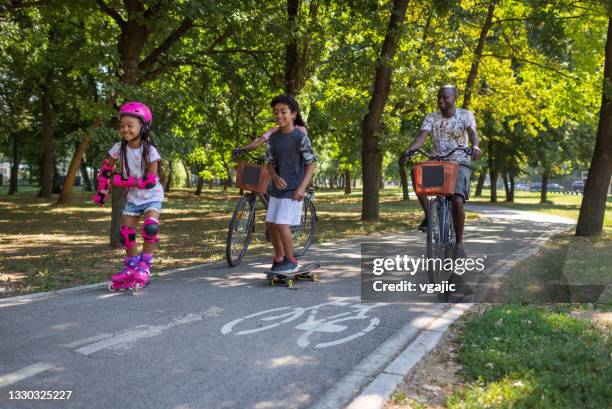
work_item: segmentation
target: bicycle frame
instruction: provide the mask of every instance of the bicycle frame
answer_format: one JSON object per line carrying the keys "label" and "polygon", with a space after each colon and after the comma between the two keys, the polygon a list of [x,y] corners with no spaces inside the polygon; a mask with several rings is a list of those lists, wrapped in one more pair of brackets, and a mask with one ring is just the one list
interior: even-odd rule
{"label": "bicycle frame", "polygon": [[449,237],[448,231],[445,227],[449,221],[453,222],[452,226],[452,230],[454,233],[454,222],[452,218],[452,203],[449,196],[437,195],[429,200],[430,210],[431,208],[431,203],[437,200],[438,204],[438,211],[440,215],[439,219],[440,221],[439,232],[439,244],[446,244],[451,243],[452,237],[452,232]]}
{"label": "bicycle frame", "polygon": [[[436,211],[439,211],[439,230],[437,233],[439,234],[438,243],[443,245],[451,243],[452,237],[454,233],[454,226],[452,217],[452,203],[449,196],[439,194],[429,200],[429,211],[431,211],[432,203],[436,202],[438,203]],[[448,157],[456,151],[464,151],[469,155],[473,154],[471,148],[465,147],[457,147],[450,152],[444,155],[430,155],[419,149],[415,151],[420,153],[430,159],[437,160],[442,160]],[[450,231],[446,227],[449,222],[451,222]],[[432,226],[428,226],[428,230],[432,228]],[[437,232],[433,231],[431,232],[434,234]]]}

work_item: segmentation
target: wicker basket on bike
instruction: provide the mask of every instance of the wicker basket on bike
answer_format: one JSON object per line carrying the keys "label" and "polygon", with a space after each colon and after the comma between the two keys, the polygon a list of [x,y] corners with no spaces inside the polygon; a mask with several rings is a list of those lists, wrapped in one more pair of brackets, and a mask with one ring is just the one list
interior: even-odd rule
{"label": "wicker basket on bike", "polygon": [[241,189],[260,193],[264,193],[266,192],[271,178],[267,169],[266,165],[260,164],[249,163],[242,161],[237,165],[236,186]]}
{"label": "wicker basket on bike", "polygon": [[417,195],[452,195],[455,191],[456,182],[460,166],[457,162],[445,161],[429,161],[420,163],[414,165],[416,192]]}

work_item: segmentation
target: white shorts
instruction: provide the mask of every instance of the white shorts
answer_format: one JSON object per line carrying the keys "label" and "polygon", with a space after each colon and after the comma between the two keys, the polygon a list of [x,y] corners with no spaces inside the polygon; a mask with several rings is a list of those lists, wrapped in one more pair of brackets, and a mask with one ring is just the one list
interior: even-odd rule
{"label": "white shorts", "polygon": [[295,201],[290,198],[282,198],[270,197],[266,217],[266,222],[277,224],[289,225],[291,226],[300,225],[303,205],[303,201]]}

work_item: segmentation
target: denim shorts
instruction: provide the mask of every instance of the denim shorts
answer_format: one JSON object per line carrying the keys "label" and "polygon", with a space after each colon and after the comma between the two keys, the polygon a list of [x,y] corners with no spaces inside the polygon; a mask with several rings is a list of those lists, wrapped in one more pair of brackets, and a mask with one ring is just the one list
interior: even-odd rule
{"label": "denim shorts", "polygon": [[123,215],[132,216],[139,216],[150,210],[156,211],[160,213],[162,212],[162,202],[150,202],[138,205],[134,204],[130,202],[126,202],[125,206],[122,212]]}

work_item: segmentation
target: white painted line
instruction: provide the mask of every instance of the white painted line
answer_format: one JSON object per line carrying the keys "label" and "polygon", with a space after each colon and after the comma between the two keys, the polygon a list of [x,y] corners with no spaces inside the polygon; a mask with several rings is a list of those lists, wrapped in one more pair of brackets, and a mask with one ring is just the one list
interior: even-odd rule
{"label": "white painted line", "polygon": [[8,374],[0,376],[0,388],[7,386],[36,375],[55,367],[48,363],[41,362],[37,363]]}
{"label": "white painted line", "polygon": [[130,344],[138,340],[156,336],[171,328],[191,323],[202,320],[202,314],[193,314],[189,313],[175,318],[167,324],[155,326],[153,325],[142,325],[116,334],[111,337],[93,343],[77,349],[74,351],[85,355],[90,355],[96,352],[124,344]]}
{"label": "white painted line", "polygon": [[77,340],[60,346],[71,348],[81,347],[74,351],[87,356],[99,351],[106,349],[120,350],[124,351],[132,347],[136,341],[146,338],[154,337],[168,330],[175,327],[192,323],[203,320],[203,318],[218,317],[225,310],[217,306],[212,306],[204,311],[197,313],[189,313],[180,315],[173,318],[168,323],[161,325],[141,325],[112,334],[108,333],[102,333],[89,337]]}
{"label": "white painted line", "polygon": [[71,348],[74,348],[88,343],[93,342],[112,337],[113,335],[114,334],[106,333],[102,333],[97,335],[89,337],[74,341],[68,344],[64,344],[60,346]]}

